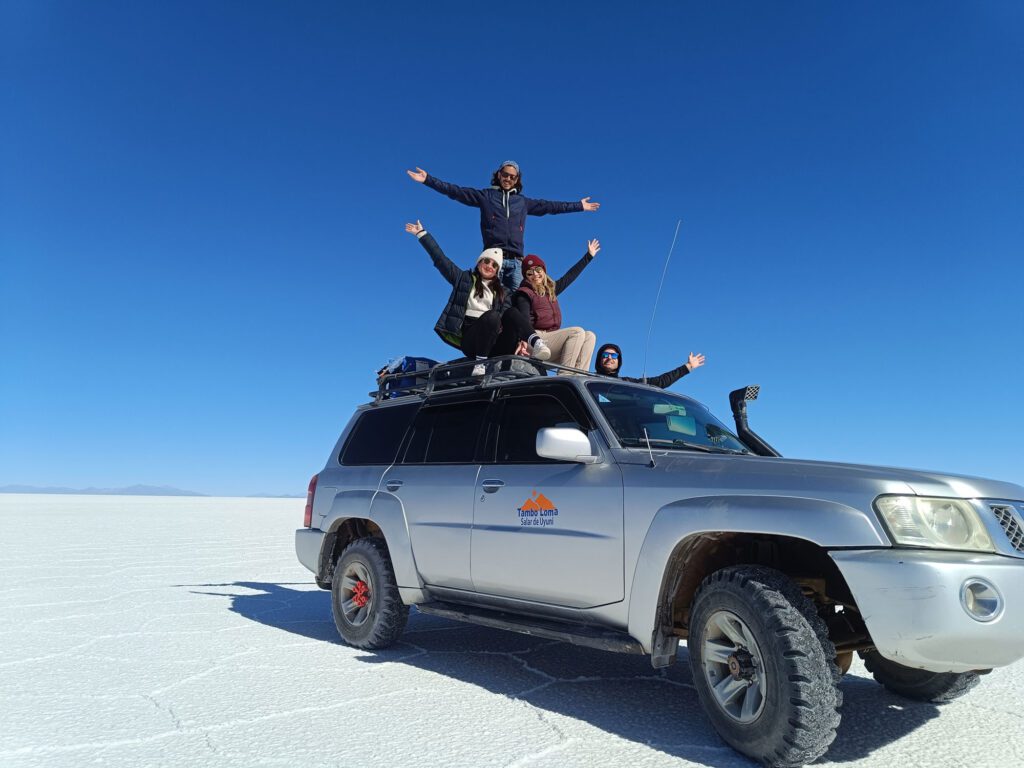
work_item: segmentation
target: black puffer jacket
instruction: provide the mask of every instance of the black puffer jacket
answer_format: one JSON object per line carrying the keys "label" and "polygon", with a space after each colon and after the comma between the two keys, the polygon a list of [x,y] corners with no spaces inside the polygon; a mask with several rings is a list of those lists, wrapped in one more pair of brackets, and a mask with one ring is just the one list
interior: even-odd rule
{"label": "black puffer jacket", "polygon": [[582,202],[561,202],[527,198],[514,190],[505,191],[497,187],[478,189],[457,186],[428,175],[425,181],[425,185],[461,203],[480,208],[480,225],[484,248],[496,247],[524,256],[524,233],[527,215],[539,216],[584,211]]}
{"label": "black puffer jacket", "polygon": [[[431,257],[435,266],[444,278],[453,286],[451,294],[435,326],[434,330],[444,342],[461,351],[462,328],[468,303],[475,279],[473,271],[461,269],[448,259],[430,233],[425,232],[418,240]],[[506,291],[501,305],[492,307],[502,313],[511,305],[511,293]]]}

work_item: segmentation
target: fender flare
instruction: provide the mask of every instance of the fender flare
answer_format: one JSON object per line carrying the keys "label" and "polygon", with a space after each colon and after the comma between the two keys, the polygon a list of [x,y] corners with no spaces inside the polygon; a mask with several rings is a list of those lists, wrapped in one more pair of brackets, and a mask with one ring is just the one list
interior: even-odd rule
{"label": "fender flare", "polygon": [[324,557],[330,554],[326,550],[328,546],[333,548],[334,534],[343,523],[351,519],[360,519],[372,522],[383,532],[399,587],[421,588],[423,584],[419,577],[412,551],[404,510],[396,496],[374,490],[346,490],[337,493],[322,524],[324,530],[328,532],[320,556],[321,568],[324,563]]}
{"label": "fender flare", "polygon": [[629,595],[628,633],[641,643],[647,653],[653,653],[661,597],[666,585],[667,566],[676,550],[688,540],[697,535],[727,532],[771,535],[803,540],[824,547],[887,547],[892,546],[877,519],[861,510],[831,501],[796,497],[726,496],[707,496],[676,501],[661,507],[652,520],[637,558]]}

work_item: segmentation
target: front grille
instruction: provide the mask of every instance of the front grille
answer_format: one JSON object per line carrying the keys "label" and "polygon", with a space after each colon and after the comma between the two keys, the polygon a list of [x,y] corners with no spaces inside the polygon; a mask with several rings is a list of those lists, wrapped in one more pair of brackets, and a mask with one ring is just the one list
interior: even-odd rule
{"label": "front grille", "polygon": [[1018,520],[1018,517],[1013,506],[998,504],[991,504],[990,508],[996,517],[1003,529],[1012,547],[1019,552],[1024,552],[1024,528]]}

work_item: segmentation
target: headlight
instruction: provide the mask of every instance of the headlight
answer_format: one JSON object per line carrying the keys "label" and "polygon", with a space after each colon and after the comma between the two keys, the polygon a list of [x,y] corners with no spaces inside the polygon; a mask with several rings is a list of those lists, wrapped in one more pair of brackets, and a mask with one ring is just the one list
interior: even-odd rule
{"label": "headlight", "polygon": [[875,501],[875,505],[896,542],[903,545],[958,550],[995,551],[994,545],[976,512],[967,502],[955,499],[920,497],[914,496],[880,496]]}

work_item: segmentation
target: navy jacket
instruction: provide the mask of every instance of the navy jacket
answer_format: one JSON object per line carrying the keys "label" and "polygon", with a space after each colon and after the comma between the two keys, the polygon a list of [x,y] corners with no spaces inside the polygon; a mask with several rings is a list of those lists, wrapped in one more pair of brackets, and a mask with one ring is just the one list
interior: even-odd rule
{"label": "navy jacket", "polygon": [[513,190],[506,191],[496,187],[477,189],[462,187],[442,181],[428,174],[425,185],[461,203],[480,208],[480,225],[484,248],[496,247],[524,256],[523,240],[527,214],[537,216],[583,211],[583,204],[579,202],[560,202],[527,198]]}
{"label": "navy jacket", "polygon": [[[418,238],[420,243],[430,256],[435,266],[441,274],[452,286],[452,292],[435,326],[434,330],[443,341],[461,351],[462,327],[471,292],[474,286],[474,275],[472,270],[461,269],[450,260],[446,256],[431,234],[425,232],[422,237]],[[501,305],[492,307],[502,313],[511,305],[511,295],[507,290]]]}

